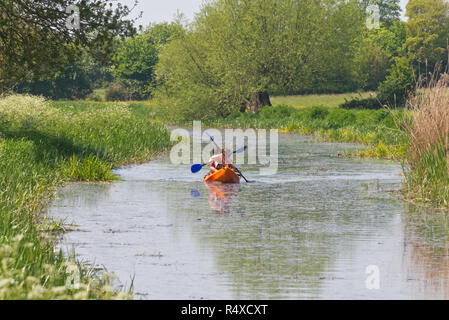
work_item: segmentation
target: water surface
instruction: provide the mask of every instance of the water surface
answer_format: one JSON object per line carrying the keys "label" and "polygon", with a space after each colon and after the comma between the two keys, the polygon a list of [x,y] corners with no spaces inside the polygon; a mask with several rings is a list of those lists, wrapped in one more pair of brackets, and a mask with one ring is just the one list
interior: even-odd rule
{"label": "water surface", "polygon": [[[49,215],[77,225],[77,231],[67,233],[60,243],[65,250],[75,247],[79,259],[103,266],[118,275],[123,284],[128,284],[134,276],[134,291],[146,299],[440,299],[448,297],[449,273],[446,217],[441,214],[410,208],[394,191],[399,189],[402,178],[400,165],[394,162],[343,158],[336,155],[356,145],[325,143],[317,143],[314,138],[297,135],[280,135],[280,158],[278,175],[260,176],[257,167],[241,167],[244,174],[257,183],[234,185],[204,185],[201,173],[194,176],[186,165],[172,165],[165,156],[146,164],[120,168],[115,172],[124,180],[110,184],[71,184],[60,190],[49,211]],[[380,288],[369,290],[366,285],[366,267],[375,265],[380,273]]]}

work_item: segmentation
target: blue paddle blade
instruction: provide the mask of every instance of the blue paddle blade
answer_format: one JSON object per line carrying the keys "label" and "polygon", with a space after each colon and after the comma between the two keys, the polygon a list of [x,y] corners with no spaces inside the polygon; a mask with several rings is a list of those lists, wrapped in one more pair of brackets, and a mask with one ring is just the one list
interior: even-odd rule
{"label": "blue paddle blade", "polygon": [[191,197],[196,198],[200,197],[201,195],[199,191],[195,189],[192,189],[190,193],[191,195]]}
{"label": "blue paddle blade", "polygon": [[245,146],[241,148],[234,151],[234,153],[240,153],[246,150],[247,148],[247,146]]}
{"label": "blue paddle blade", "polygon": [[191,171],[192,173],[196,173],[200,171],[203,168],[204,164],[194,164],[193,166],[192,164]]}

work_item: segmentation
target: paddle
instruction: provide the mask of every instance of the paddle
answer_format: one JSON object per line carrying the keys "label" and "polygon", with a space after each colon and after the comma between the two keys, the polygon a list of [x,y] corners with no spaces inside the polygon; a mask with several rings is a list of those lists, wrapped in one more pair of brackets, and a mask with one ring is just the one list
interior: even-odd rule
{"label": "paddle", "polygon": [[243,175],[239,169],[234,166],[235,169],[244,180],[248,183],[253,183],[257,181],[248,181]]}
{"label": "paddle", "polygon": [[215,145],[218,149],[221,149],[217,144],[214,139],[213,136],[209,135],[209,133],[207,133],[207,131],[204,132],[208,135],[211,140]]}
{"label": "paddle", "polygon": [[[191,171],[192,173],[196,173],[200,171],[206,164],[195,164],[191,166]],[[240,153],[246,150],[247,148],[247,146],[245,146],[241,148],[234,151],[233,153]],[[213,139],[213,137],[210,138]]]}

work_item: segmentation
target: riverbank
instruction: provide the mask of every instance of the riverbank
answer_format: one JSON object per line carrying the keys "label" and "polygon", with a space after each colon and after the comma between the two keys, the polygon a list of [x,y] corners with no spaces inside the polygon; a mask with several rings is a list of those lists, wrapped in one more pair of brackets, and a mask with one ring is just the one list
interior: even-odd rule
{"label": "riverbank", "polygon": [[[256,113],[236,111],[225,118],[212,119],[202,121],[205,125],[217,128],[242,128],[278,129],[283,132],[320,136],[326,142],[336,142],[360,143],[366,147],[357,151],[347,151],[346,156],[401,160],[405,158],[406,154],[407,137],[405,131],[399,128],[405,113],[401,110],[389,110],[385,109],[375,110],[349,110],[326,106],[303,107],[299,106],[276,105],[271,107],[265,107]],[[130,102],[130,107],[137,112],[156,121],[183,126],[191,126],[191,120],[180,119],[178,114],[166,106],[160,106],[150,102]]]}
{"label": "riverbank", "polygon": [[87,269],[72,258],[67,259],[61,253],[55,254],[55,242],[64,229],[61,223],[42,217],[41,213],[48,204],[57,187],[69,181],[107,181],[116,178],[111,172],[113,166],[148,161],[157,153],[170,147],[169,133],[163,125],[150,122],[124,104],[96,104],[81,102],[50,102],[38,97],[14,95],[0,99],[0,228],[2,236],[0,240],[0,259],[2,263],[0,270],[0,299],[106,299],[131,297],[126,291],[116,292],[111,288],[112,279],[108,273],[99,274]]}
{"label": "riverbank", "polygon": [[[323,141],[360,143],[366,147],[355,151],[346,151],[343,156],[394,160],[404,162],[405,187],[402,192],[409,199],[416,202],[425,202],[437,207],[447,208],[449,204],[448,152],[447,141],[448,134],[446,105],[447,91],[442,83],[438,90],[423,90],[420,95],[410,100],[423,99],[417,107],[408,111],[383,109],[377,110],[350,110],[325,106],[305,107],[281,106],[265,107],[255,114],[248,112],[235,112],[227,117],[203,121],[205,125],[218,128],[251,128],[278,129],[285,132],[319,136]],[[190,121],[179,119],[177,113],[169,110],[169,107],[160,107],[151,102],[135,102],[130,106],[154,120],[181,125],[191,125]]]}

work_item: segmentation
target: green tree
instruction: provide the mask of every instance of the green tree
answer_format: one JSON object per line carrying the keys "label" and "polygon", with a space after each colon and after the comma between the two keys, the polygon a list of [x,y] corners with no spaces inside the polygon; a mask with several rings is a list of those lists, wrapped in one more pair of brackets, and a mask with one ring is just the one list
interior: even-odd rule
{"label": "green tree", "polygon": [[133,37],[125,39],[118,45],[113,60],[112,72],[118,82],[127,87],[131,98],[137,100],[146,99],[150,97],[156,85],[155,76],[155,66],[158,61],[158,56],[160,51],[168,42],[181,36],[183,32],[183,28],[181,24],[177,22],[170,23],[151,24],[145,31]]}
{"label": "green tree", "polygon": [[111,53],[111,43],[116,36],[128,36],[134,33],[133,21],[123,19],[131,12],[129,8],[118,3],[115,7],[108,5],[110,1],[92,0],[82,0],[75,3],[79,12],[79,28],[75,23],[76,19],[72,19],[75,12],[67,9],[75,2],[70,0],[1,0],[0,5],[0,93],[25,80],[32,77],[37,79],[41,76],[63,71],[68,66],[75,62],[81,48],[86,47],[105,56]]}
{"label": "green tree", "polygon": [[395,59],[395,63],[389,71],[389,75],[385,78],[387,79],[379,85],[379,90],[378,99],[383,103],[387,104],[392,107],[400,106],[404,106],[407,99],[411,93],[413,93],[416,88],[416,83],[413,70],[409,60],[405,57],[400,57]]}
{"label": "green tree", "polygon": [[417,66],[420,73],[424,71],[427,64],[431,71],[438,62],[447,61],[447,47],[449,35],[449,4],[442,0],[410,0],[406,8],[406,15],[408,19],[406,26],[407,34],[407,39],[406,43],[409,57],[413,64]]}
{"label": "green tree", "polygon": [[355,79],[356,78],[358,87],[364,90],[376,90],[380,82],[384,81],[389,69],[391,65],[391,58],[378,44],[367,39],[361,46],[357,56],[354,60]]}
{"label": "green tree", "polygon": [[398,20],[393,22],[387,28],[382,22],[379,29],[366,30],[362,41],[358,49],[354,64],[355,77],[359,87],[365,90],[376,90],[380,82],[384,81],[389,69],[392,66],[393,58],[404,55],[404,50],[406,38],[405,23]]}
{"label": "green tree", "polygon": [[310,90],[324,81],[341,80],[339,76],[349,80],[355,46],[361,34],[364,14],[356,1],[331,0],[317,1],[283,0],[220,0],[205,5],[183,37],[170,43],[162,52],[157,70],[158,77],[165,84],[161,91],[166,94],[176,97],[178,105],[183,105],[186,117],[224,116],[236,108],[257,111],[261,106],[270,104],[269,92],[289,92]]}
{"label": "green tree", "polygon": [[53,78],[49,79],[44,79],[32,81],[32,80],[25,81],[18,85],[15,91],[19,93],[28,93],[34,95],[41,95],[55,100],[60,99],[82,99],[92,92],[93,87],[85,68],[82,63],[78,62],[68,67],[63,72],[57,72]]}

